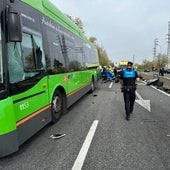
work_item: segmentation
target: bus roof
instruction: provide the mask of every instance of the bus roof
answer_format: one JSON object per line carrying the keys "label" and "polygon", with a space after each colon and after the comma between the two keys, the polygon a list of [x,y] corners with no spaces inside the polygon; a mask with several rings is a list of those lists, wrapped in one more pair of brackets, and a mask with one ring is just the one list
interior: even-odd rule
{"label": "bus roof", "polygon": [[81,29],[69,18],[63,13],[55,6],[49,1],[51,0],[20,0],[22,1],[36,9],[44,14],[58,23],[70,31],[79,36],[85,40],[87,40],[87,38],[83,33]]}

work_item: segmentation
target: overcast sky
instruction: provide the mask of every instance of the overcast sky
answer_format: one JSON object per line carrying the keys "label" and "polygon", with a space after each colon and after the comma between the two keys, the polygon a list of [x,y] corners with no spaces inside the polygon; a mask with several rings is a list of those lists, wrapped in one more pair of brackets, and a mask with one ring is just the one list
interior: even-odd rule
{"label": "overcast sky", "polygon": [[97,38],[97,44],[105,49],[108,55],[109,59],[115,63],[117,63],[122,60],[130,60],[136,63],[141,63],[145,59],[152,61],[153,59],[153,55],[154,39],[158,37],[159,44],[157,47],[157,53],[167,53],[167,45],[168,23],[170,20],[170,0],[51,0],[61,11],[67,14],[72,16],[73,18],[78,17],[82,20],[85,33],[87,37],[93,36]]}

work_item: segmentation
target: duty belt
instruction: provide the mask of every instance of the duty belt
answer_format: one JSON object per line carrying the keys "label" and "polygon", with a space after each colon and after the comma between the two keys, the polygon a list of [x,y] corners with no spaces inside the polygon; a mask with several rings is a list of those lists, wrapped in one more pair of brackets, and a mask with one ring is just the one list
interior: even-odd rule
{"label": "duty belt", "polygon": [[124,85],[123,87],[122,85],[121,92],[122,92],[134,90],[136,90],[136,85],[128,86]]}
{"label": "duty belt", "polygon": [[125,88],[131,88],[136,87],[134,85],[130,86],[128,86],[124,85]]}

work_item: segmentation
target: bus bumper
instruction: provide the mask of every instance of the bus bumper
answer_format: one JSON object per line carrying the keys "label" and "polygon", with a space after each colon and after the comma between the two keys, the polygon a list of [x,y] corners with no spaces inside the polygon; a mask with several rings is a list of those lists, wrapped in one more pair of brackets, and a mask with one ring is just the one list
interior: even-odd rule
{"label": "bus bumper", "polygon": [[13,131],[11,132],[6,134],[0,135],[0,157],[3,157],[15,152],[19,149],[18,146],[17,135],[17,131]]}

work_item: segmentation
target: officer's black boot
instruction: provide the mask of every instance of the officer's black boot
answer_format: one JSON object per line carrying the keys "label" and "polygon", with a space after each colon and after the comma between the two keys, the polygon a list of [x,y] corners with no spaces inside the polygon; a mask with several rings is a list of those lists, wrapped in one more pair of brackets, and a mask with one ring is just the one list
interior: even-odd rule
{"label": "officer's black boot", "polygon": [[126,120],[130,120],[130,114],[126,114]]}

